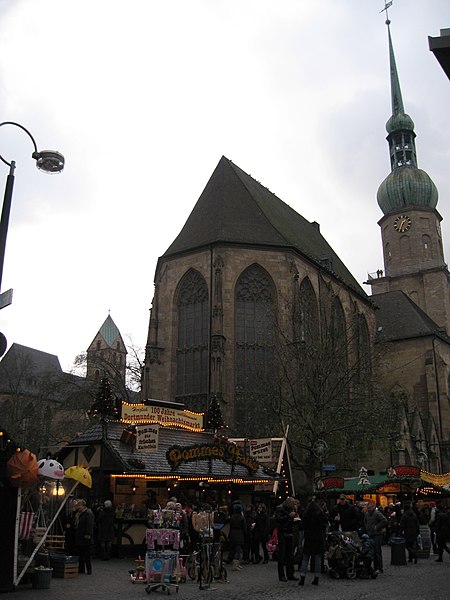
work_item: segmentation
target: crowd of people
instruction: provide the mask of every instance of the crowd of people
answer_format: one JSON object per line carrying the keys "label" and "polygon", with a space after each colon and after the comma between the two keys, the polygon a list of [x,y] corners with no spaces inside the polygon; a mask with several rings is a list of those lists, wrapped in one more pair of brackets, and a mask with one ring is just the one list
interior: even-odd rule
{"label": "crowd of people", "polygon": [[[403,536],[409,563],[417,563],[418,544],[420,543],[420,525],[429,525],[430,529],[432,549],[437,558],[436,562],[442,562],[444,550],[450,554],[447,542],[450,538],[450,514],[445,503],[438,506],[432,501],[425,507],[408,501],[392,503],[384,509],[372,502],[359,502],[354,506],[343,493],[330,511],[324,501],[312,497],[306,507],[302,508],[298,500],[289,497],[276,509],[276,518],[278,542],[278,577],[280,581],[298,580],[299,585],[304,585],[308,567],[311,561],[313,576],[312,585],[318,585],[320,575],[323,570],[327,532],[340,532],[350,537],[359,549],[361,559],[368,574],[373,577],[383,572],[382,544],[390,542],[392,537]],[[300,578],[296,577],[294,568],[296,555],[301,557],[299,564]]]}
{"label": "crowd of people", "polygon": [[[403,536],[410,563],[417,563],[418,544],[420,540],[420,525],[429,524],[433,552],[437,555],[437,562],[442,562],[444,551],[450,554],[447,543],[450,538],[450,513],[445,505],[429,502],[427,506],[407,502],[393,502],[384,508],[369,501],[353,504],[343,493],[330,510],[325,500],[312,497],[303,507],[299,500],[289,496],[270,514],[266,504],[244,504],[237,498],[229,506],[203,505],[196,501],[182,503],[171,497],[165,507],[176,515],[183,553],[188,553],[198,548],[207,527],[213,540],[222,543],[224,560],[236,571],[250,564],[268,563],[271,558],[277,561],[278,580],[282,582],[297,580],[299,585],[304,585],[310,564],[313,574],[312,585],[318,585],[324,566],[327,549],[327,536],[333,532],[350,536],[358,547],[362,563],[368,574],[373,577],[383,572],[382,545],[394,537]],[[115,511],[110,500],[89,509],[84,500],[72,501],[65,525],[67,552],[80,556],[79,572],[88,574],[92,572],[91,551],[95,542],[99,558],[109,561],[114,535]]]}

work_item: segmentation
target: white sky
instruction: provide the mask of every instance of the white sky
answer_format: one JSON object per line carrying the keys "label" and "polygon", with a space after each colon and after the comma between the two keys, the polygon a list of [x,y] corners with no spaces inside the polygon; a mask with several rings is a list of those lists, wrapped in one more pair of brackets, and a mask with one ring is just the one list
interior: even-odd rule
{"label": "white sky", "polygon": [[[30,140],[17,127],[0,128],[0,154],[18,164],[7,244],[2,290],[14,288],[14,303],[0,311],[0,327],[10,343],[16,342],[58,355],[64,369],[69,371],[76,355],[87,348],[110,311],[124,338],[129,335],[137,346],[145,347],[156,262],[179,232],[222,155],[228,157],[308,219],[320,222],[322,233],[360,283],[383,265],[378,221],[382,215],[376,201],[376,189],[390,171],[385,124],[391,113],[387,37],[382,0],[76,0],[0,0],[0,121],[18,121],[32,132],[40,149],[53,148],[65,154],[66,167],[62,175],[48,176],[36,171]],[[419,166],[428,172],[438,187],[447,260],[450,255],[450,120],[448,79],[428,47],[428,36],[439,37],[440,29],[450,27],[449,0],[394,0],[389,15],[405,110],[414,119]],[[1,197],[9,168],[0,162]]]}

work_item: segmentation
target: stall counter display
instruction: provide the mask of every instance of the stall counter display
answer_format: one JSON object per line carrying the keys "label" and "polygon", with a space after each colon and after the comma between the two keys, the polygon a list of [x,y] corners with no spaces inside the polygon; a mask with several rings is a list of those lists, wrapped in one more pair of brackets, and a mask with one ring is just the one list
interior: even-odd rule
{"label": "stall counter display", "polygon": [[177,593],[179,588],[178,584],[181,578],[181,573],[179,552],[180,544],[179,518],[177,520],[177,513],[173,510],[159,510],[152,511],[149,523],[154,526],[146,530],[146,541],[147,549],[145,562],[147,585],[146,589],[147,593],[161,588],[161,590],[170,593],[171,588],[175,588]]}

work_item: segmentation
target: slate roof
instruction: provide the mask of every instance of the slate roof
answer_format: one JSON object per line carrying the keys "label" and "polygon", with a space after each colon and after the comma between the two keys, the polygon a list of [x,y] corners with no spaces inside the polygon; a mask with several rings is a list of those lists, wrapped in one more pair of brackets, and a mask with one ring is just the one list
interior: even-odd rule
{"label": "slate roof", "polygon": [[35,391],[36,385],[36,381],[45,377],[48,378],[54,375],[62,375],[62,370],[58,356],[15,343],[13,343],[3,358],[0,363],[0,391],[6,393],[11,393],[12,388],[15,392],[25,393]]}
{"label": "slate roof", "polygon": [[363,297],[368,298],[365,292],[319,231],[319,226],[308,221],[266,188],[223,155],[180,233],[161,258],[165,258],[195,250],[214,244],[223,243],[292,249],[312,261],[320,268],[328,271]]}
{"label": "slate roof", "polygon": [[[341,487],[328,488],[324,490],[316,491],[317,495],[325,495],[335,496],[342,493],[359,495],[364,494],[373,494],[380,488],[385,486],[399,484],[416,486],[417,482],[416,478],[408,477],[410,476],[398,477],[392,477],[390,478],[386,475],[380,475],[378,476],[369,476],[368,479],[370,483],[369,485],[359,485],[359,477],[349,478],[345,478],[343,488]],[[447,486],[440,486],[432,484],[423,479],[421,485],[427,487],[433,487],[434,489],[439,491],[446,490]]]}
{"label": "slate roof", "polygon": [[394,291],[381,294],[376,294],[371,297],[376,306],[380,310],[376,310],[377,332],[377,342],[410,339],[433,335],[439,336],[442,339],[450,344],[450,339],[442,329],[412,300],[403,291]]}
{"label": "slate roof", "polygon": [[119,330],[110,315],[108,315],[95,337],[91,345],[91,347],[93,343],[98,334],[100,334],[108,346],[111,347],[118,337],[123,345],[123,341]]}
{"label": "slate roof", "polygon": [[[163,478],[180,476],[185,477],[205,477],[229,479],[229,478],[254,479],[262,478],[270,481],[274,479],[263,472],[263,468],[259,467],[257,472],[253,476],[249,476],[249,472],[245,467],[237,465],[232,473],[231,465],[221,460],[213,460],[211,473],[209,471],[208,459],[182,464],[173,472],[166,458],[166,452],[172,445],[189,446],[213,442],[213,434],[204,432],[192,432],[181,429],[173,429],[165,427],[160,427],[159,434],[158,450],[154,453],[150,453],[135,451],[131,446],[120,441],[121,436],[126,424],[112,421],[107,424],[107,438],[105,444],[124,472],[151,475],[159,475]],[[100,442],[102,437],[102,428],[101,423],[97,423],[72,441],[69,446],[93,444]],[[128,462],[135,459],[141,460],[145,465],[145,469],[138,469]]]}

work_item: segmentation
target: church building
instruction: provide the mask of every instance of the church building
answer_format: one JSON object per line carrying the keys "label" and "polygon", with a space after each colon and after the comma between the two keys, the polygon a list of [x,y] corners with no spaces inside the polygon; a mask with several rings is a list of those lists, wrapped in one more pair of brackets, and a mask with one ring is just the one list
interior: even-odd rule
{"label": "church building", "polygon": [[377,313],[377,343],[381,356],[381,375],[394,401],[401,404],[403,421],[396,438],[391,440],[391,456],[396,463],[415,464],[432,471],[448,470],[450,465],[450,275],[444,257],[441,227],[442,217],[437,210],[438,192],[429,175],[418,167],[413,119],[405,113],[391,37],[389,20],[387,20],[390,63],[392,114],[386,125],[391,167],[391,172],[378,188],[377,199],[384,216],[379,220],[384,258],[384,273],[378,272],[377,277],[367,280],[372,288],[372,299],[379,309]]}
{"label": "church building", "polygon": [[[413,121],[404,111],[388,22],[391,77],[392,113],[387,126],[392,171],[379,188],[378,200],[383,216],[380,221],[385,267],[367,282],[373,289],[369,297],[320,233],[319,224],[305,219],[229,159],[222,157],[178,236],[158,260],[154,279],[155,289],[150,318],[142,384],[142,397],[181,402],[194,411],[207,411],[212,398],[218,399],[231,436],[264,437],[281,433],[273,411],[286,393],[290,377],[279,378],[280,369],[295,362],[302,379],[289,391],[293,399],[311,398],[311,412],[320,395],[307,378],[314,373],[320,381],[326,376],[317,372],[317,365],[324,362],[322,354],[306,355],[305,349],[319,342],[336,361],[329,365],[327,393],[339,387],[339,377],[348,372],[346,389],[340,391],[341,408],[373,393],[372,381],[382,382],[383,395],[400,416],[381,441],[371,444],[374,465],[414,464],[437,472],[450,469],[450,352],[449,323],[450,309],[449,276],[443,253],[437,190],[429,176],[418,168]],[[310,452],[321,439],[318,430],[302,443]],[[280,360],[280,339],[298,354]],[[377,356],[373,363],[362,364],[365,356]],[[301,422],[291,421],[291,429],[301,430]],[[349,432],[344,443],[349,449],[353,443]]]}

